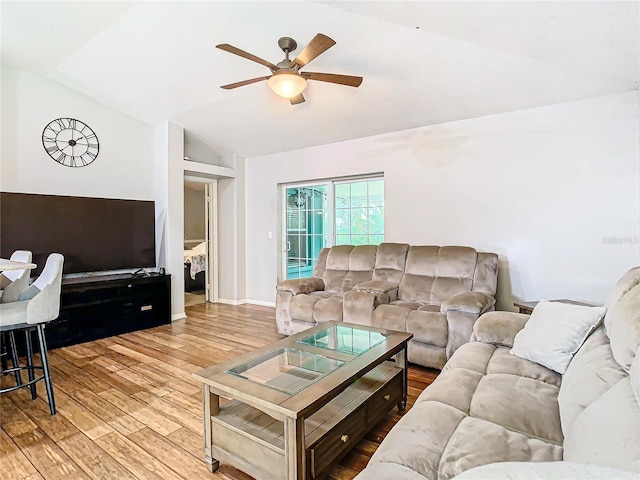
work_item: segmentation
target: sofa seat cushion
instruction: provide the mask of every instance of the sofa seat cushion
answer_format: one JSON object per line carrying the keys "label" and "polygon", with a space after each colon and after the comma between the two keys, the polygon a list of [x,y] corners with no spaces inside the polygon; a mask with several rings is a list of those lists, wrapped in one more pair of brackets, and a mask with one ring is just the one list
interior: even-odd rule
{"label": "sofa seat cushion", "polygon": [[427,311],[420,309],[408,313],[406,325],[406,331],[415,335],[412,340],[433,345],[443,348],[447,347],[448,335],[448,327],[446,315],[439,312]]}
{"label": "sofa seat cushion", "polygon": [[342,321],[342,311],[343,295],[330,292],[313,292],[310,294],[302,294],[294,296],[291,300],[289,307],[292,319],[309,323],[324,322],[335,320]]}
{"label": "sofa seat cushion", "polygon": [[375,478],[377,463],[395,463],[413,470],[428,479],[449,479],[471,468],[488,463],[510,461],[562,461],[563,437],[560,422],[557,397],[561,378],[558,374],[539,365],[510,355],[508,348],[475,342],[465,344],[456,351],[434,383],[422,392],[412,407],[389,433],[371,459],[364,478]]}
{"label": "sofa seat cushion", "polygon": [[413,333],[414,337],[411,342],[417,341],[442,348],[446,347],[448,339],[448,327],[446,315],[440,313],[440,307],[436,305],[431,305],[420,302],[413,302],[397,300],[390,303],[378,306],[372,314],[372,324],[377,327]]}
{"label": "sofa seat cushion", "polygon": [[510,374],[488,374],[482,378],[477,387],[472,400],[469,414],[473,417],[485,420],[504,427],[510,431],[523,433],[530,438],[536,438],[551,444],[562,445],[563,439],[557,403],[558,387],[541,381]]}
{"label": "sofa seat cushion", "polygon": [[562,378],[559,374],[538,364],[511,355],[508,348],[480,342],[472,342],[464,345],[464,354],[454,355],[449,360],[443,371],[462,369],[471,370],[483,375],[490,374],[508,374],[538,380],[560,388]]}
{"label": "sofa seat cushion", "polygon": [[449,479],[471,468],[488,463],[504,461],[557,461],[562,459],[562,447],[557,445],[539,440],[488,421],[466,415],[455,407],[436,401],[425,401],[416,405],[394,426],[369,462],[370,475],[363,478],[395,478],[382,476],[375,466],[380,463],[385,464],[394,463],[415,471],[427,479],[436,480]]}
{"label": "sofa seat cushion", "polygon": [[421,305],[418,309],[418,311],[425,312],[441,312],[441,307],[438,305],[426,304],[428,305]]}
{"label": "sofa seat cushion", "polygon": [[372,325],[381,328],[400,331],[406,331],[406,320],[410,312],[416,310],[412,306],[400,305],[393,301],[392,304],[379,305],[374,311],[371,319]]}
{"label": "sofa seat cushion", "polygon": [[419,302],[397,300],[390,303],[390,306],[392,306],[409,310],[416,310],[422,306],[423,304]]}
{"label": "sofa seat cushion", "polygon": [[343,295],[333,295],[326,298],[319,299],[313,310],[313,319],[318,323],[320,323],[337,320],[341,321],[343,317]]}
{"label": "sofa seat cushion", "polygon": [[388,463],[383,462],[376,464],[375,468],[366,468],[357,476],[358,480],[379,480],[383,479],[404,480],[428,480],[424,476],[412,469],[396,463]]}
{"label": "sofa seat cushion", "polygon": [[[561,429],[558,402],[558,395],[560,388],[560,376],[554,372],[539,365],[510,355],[507,348],[475,342],[463,345],[452,357],[433,385],[448,384],[448,388],[428,388],[417,398],[416,403],[429,400],[445,401],[454,405],[467,415],[500,425],[512,431],[520,432],[532,438],[538,438],[546,442],[561,445],[563,441],[563,434]],[[465,403],[461,404],[459,399],[452,401],[445,400],[451,396],[451,387],[461,385]],[[469,360],[476,362],[473,369],[465,368],[464,363]]]}

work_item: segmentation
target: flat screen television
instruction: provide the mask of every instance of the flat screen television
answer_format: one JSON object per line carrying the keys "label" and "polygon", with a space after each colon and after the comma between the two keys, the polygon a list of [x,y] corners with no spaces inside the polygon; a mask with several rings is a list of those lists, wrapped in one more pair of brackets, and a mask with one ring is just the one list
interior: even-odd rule
{"label": "flat screen television", "polygon": [[7,259],[16,250],[30,250],[33,254],[33,262],[38,265],[31,275],[39,275],[49,254],[54,252],[61,253],[65,257],[63,273],[67,274],[97,272],[155,267],[155,206],[153,201],[128,200],[1,192],[0,197],[0,256]]}

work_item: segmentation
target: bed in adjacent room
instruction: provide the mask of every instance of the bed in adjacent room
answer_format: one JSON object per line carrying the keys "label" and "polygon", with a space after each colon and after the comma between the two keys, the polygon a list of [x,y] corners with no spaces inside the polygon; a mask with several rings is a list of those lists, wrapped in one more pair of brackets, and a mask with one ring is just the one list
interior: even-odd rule
{"label": "bed in adjacent room", "polygon": [[201,242],[193,248],[184,250],[184,274],[185,292],[203,291],[205,287],[206,255],[206,242]]}

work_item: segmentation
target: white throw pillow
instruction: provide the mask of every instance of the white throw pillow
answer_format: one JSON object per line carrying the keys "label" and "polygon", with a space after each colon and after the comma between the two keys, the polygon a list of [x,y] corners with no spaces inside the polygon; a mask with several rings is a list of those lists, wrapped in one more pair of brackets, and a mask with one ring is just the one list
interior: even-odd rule
{"label": "white throw pillow", "polygon": [[590,333],[594,330],[606,313],[606,307],[592,307],[542,300],[536,306],[525,326],[516,336],[510,353],[524,359],[535,362],[559,373],[564,374],[574,354],[581,346]]}

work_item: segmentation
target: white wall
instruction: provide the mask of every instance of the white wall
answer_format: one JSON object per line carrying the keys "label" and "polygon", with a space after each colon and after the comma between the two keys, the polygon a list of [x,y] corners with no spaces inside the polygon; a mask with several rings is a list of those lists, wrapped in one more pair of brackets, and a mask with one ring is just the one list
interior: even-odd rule
{"label": "white wall", "polygon": [[235,178],[222,178],[218,180],[218,232],[219,254],[219,302],[224,303],[237,304],[246,301],[246,259],[245,222],[245,159],[236,155],[221,158],[224,164],[234,168]]}
{"label": "white wall", "polygon": [[309,180],[382,171],[385,177],[385,240],[412,244],[467,245],[501,254],[498,307],[511,310],[513,299],[570,298],[602,302],[615,281],[629,267],[640,264],[640,175],[639,170],[638,91],[629,93],[484,117],[249,159],[246,164],[247,299],[274,303],[279,249],[277,235],[268,240],[266,232],[279,230],[277,183]]}
{"label": "white wall", "polygon": [[[567,297],[601,302],[614,281],[631,265],[640,264],[640,197],[638,147],[638,96],[637,92],[421,128],[246,160],[231,155],[220,157],[220,164],[234,166],[238,178],[219,181],[220,297],[235,302],[273,303],[278,263],[278,183],[384,171],[385,176],[386,240],[419,244],[464,244],[501,254],[500,307],[509,307],[513,298],[530,299]],[[181,289],[182,267],[182,158],[185,153],[182,128],[169,124],[151,126],[128,117],[54,82],[2,65],[0,184],[1,191],[151,200],[156,200],[158,265],[173,273],[174,319],[183,314]],[[97,160],[85,168],[70,168],[59,165],[46,154],[41,143],[41,131],[50,120],[68,115],[90,124],[100,139],[101,149]],[[272,239],[266,238],[269,230],[275,232]]]}
{"label": "white wall", "polygon": [[172,321],[185,317],[184,306],[184,276],[183,272],[184,228],[184,184],[183,177],[184,133],[183,128],[170,122],[155,124],[153,130],[153,144],[156,161],[155,173],[157,182],[157,192],[160,198],[156,204],[156,210],[157,216],[160,210],[165,210],[158,267],[164,267],[171,276]]}
{"label": "white wall", "polygon": [[[185,181],[184,196],[184,235],[186,240],[195,240],[200,239],[204,241],[206,233],[205,202],[205,197],[204,186],[200,189],[191,188]],[[198,244],[195,243],[188,245],[190,249],[194,247]]]}
{"label": "white wall", "polygon": [[[1,191],[146,200],[154,200],[153,172],[154,162],[151,150],[151,129],[149,125],[117,112],[92,99],[46,79],[2,65],[1,76],[2,99],[1,112],[0,187]],[[44,127],[51,121],[61,117],[71,117],[82,121],[91,127],[99,138],[100,151],[96,160],[86,167],[76,168],[65,167],[54,161],[44,150],[41,139]]]}
{"label": "white wall", "polygon": [[212,148],[211,148],[191,133],[185,130],[184,135],[184,156],[188,156],[191,161],[214,165],[221,165],[221,159],[219,155],[214,152]]}
{"label": "white wall", "polygon": [[[174,319],[184,315],[182,252],[182,182],[183,133],[181,128],[170,124],[154,126],[136,120],[50,80],[2,65],[1,78],[2,97],[1,112],[0,191],[143,200],[154,200],[156,204],[156,236],[157,266],[166,268],[172,275],[172,307]],[[99,138],[100,152],[96,160],[86,167],[72,168],[60,165],[50,158],[42,146],[41,137],[44,128],[52,119],[69,116],[83,121],[93,129]],[[173,223],[168,222],[168,212],[177,209],[173,216]],[[175,237],[170,251],[168,240],[169,232]]]}

